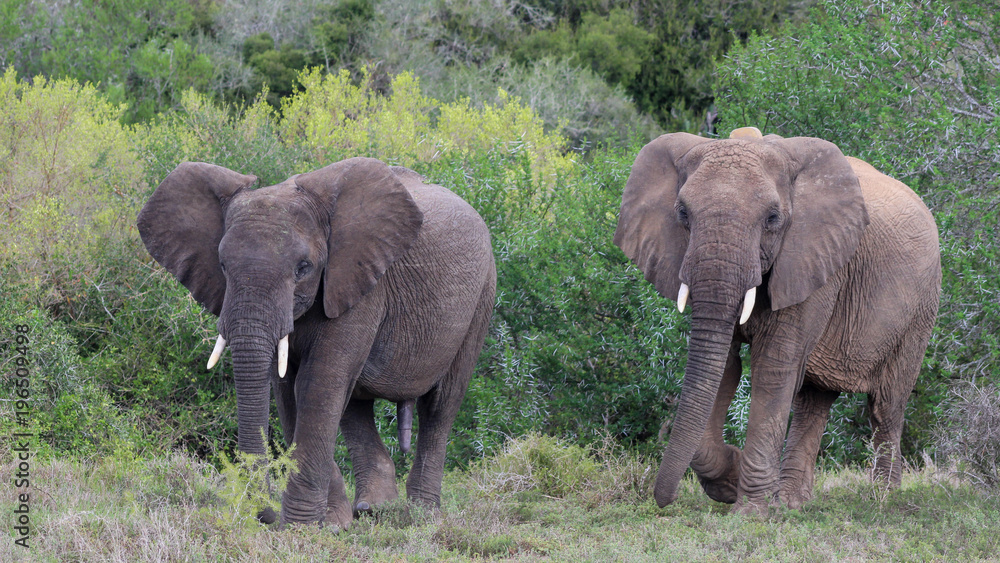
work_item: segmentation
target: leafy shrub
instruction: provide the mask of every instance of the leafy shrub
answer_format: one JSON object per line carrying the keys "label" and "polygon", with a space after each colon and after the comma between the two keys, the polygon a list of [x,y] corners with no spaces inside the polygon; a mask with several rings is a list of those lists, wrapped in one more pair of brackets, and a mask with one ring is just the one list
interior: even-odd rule
{"label": "leafy shrub", "polygon": [[489,67],[472,68],[462,67],[451,69],[446,80],[437,80],[430,83],[429,90],[440,99],[451,100],[467,97],[474,107],[501,103],[499,91],[508,92],[533,110],[543,122],[547,131],[556,131],[567,138],[574,149],[589,149],[600,144],[627,143],[634,130],[651,139],[658,129],[648,116],[640,114],[621,86],[610,86],[590,69],[582,67],[571,60],[546,57],[527,64],[516,64],[507,56],[498,56],[491,60]]}
{"label": "leafy shrub", "polygon": [[507,438],[532,430],[562,436],[581,445],[606,432],[644,452],[655,450],[661,423],[673,412],[672,397],[679,392],[685,358],[687,322],[637,272],[611,241],[623,186],[634,154],[627,149],[597,150],[593,161],[547,190],[535,182],[523,155],[494,152],[457,162],[438,162],[424,172],[434,181],[452,189],[478,209],[490,228],[498,271],[498,295],[491,335],[456,425],[450,460],[461,461],[492,451]]}
{"label": "leafy shrub", "polygon": [[583,14],[581,22],[573,29],[569,21],[564,19],[555,29],[537,31],[528,36],[514,51],[514,59],[520,61],[532,61],[548,56],[567,58],[577,57],[579,62],[605,78],[609,84],[630,87],[640,69],[642,62],[648,57],[655,35],[635,25],[633,12],[620,8],[614,8],[605,16],[591,12]]}
{"label": "leafy shrub", "polygon": [[293,47],[286,43],[276,50],[274,41],[267,32],[249,37],[244,43],[243,54],[245,62],[255,70],[255,79],[252,84],[254,91],[268,90],[267,97],[269,103],[274,107],[280,107],[281,98],[293,93],[297,75],[307,64],[307,59],[304,51]]}
{"label": "leafy shrub", "polygon": [[813,1],[797,2],[786,0],[754,0],[750,1],[714,0],[700,2],[670,1],[641,3],[636,6],[636,19],[639,26],[655,34],[649,55],[643,59],[638,73],[629,84],[628,91],[640,110],[653,116],[661,127],[671,131],[714,132],[715,96],[726,92],[728,84],[716,82],[716,61],[754,32],[783,35],[782,23],[798,20],[800,10],[811,5]]}
{"label": "leafy shrub", "polygon": [[432,162],[450,153],[465,154],[483,153],[495,148],[528,152],[532,172],[540,182],[546,182],[570,169],[573,162],[562,154],[564,140],[557,135],[547,133],[535,114],[518,100],[501,92],[498,105],[485,104],[481,109],[473,108],[467,99],[444,105],[423,95],[417,79],[407,72],[393,78],[390,85],[391,94],[383,96],[374,89],[367,70],[362,84],[354,85],[347,70],[325,76],[315,69],[300,75],[303,91],[284,101],[281,131],[287,143],[305,145],[313,162],[331,162],[351,156],[366,155],[406,166]]}
{"label": "leafy shrub", "polygon": [[279,136],[279,123],[274,111],[266,102],[266,91],[252,103],[240,108],[215,103],[209,96],[190,90],[183,94],[178,110],[163,115],[154,123],[136,127],[135,138],[144,160],[147,185],[156,186],[182,161],[206,161],[243,173],[257,175],[261,186],[276,184],[299,172],[304,172],[309,165],[303,162],[307,155],[292,144],[283,143]]}
{"label": "leafy shrub", "polygon": [[72,80],[48,81],[40,76],[30,84],[19,80],[11,68],[0,79],[0,152],[10,156],[0,161],[0,215],[6,227],[0,235],[0,263],[11,270],[6,281],[31,286],[39,297],[37,305],[72,312],[77,308],[73,303],[95,280],[100,282],[102,269],[97,259],[102,247],[127,245],[131,239],[130,226],[142,180],[141,165],[131,149],[127,132],[119,123],[123,108],[107,102],[92,85],[81,86]]}
{"label": "leafy shrub", "polygon": [[[15,353],[14,326],[27,325],[27,342],[19,347],[27,352],[22,355],[27,361],[29,388],[28,409],[17,414],[13,394],[14,386],[10,383],[11,395],[0,402],[0,428],[8,437],[18,432],[32,435],[32,452],[46,459],[59,455],[89,456],[141,449],[145,444],[143,425],[135,416],[118,408],[110,394],[102,387],[96,377],[94,362],[80,356],[76,342],[62,323],[49,319],[46,313],[36,308],[25,309],[25,303],[17,298],[18,292],[10,285],[0,283],[0,323],[5,329],[0,338],[0,356],[6,360],[21,356]],[[14,370],[11,363],[3,373],[13,376]]]}

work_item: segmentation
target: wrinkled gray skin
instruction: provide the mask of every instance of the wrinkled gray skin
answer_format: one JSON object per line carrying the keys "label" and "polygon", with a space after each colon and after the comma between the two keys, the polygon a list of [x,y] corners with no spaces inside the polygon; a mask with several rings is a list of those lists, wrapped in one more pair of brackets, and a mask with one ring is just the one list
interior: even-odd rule
{"label": "wrinkled gray skin", "polygon": [[[930,212],[911,190],[861,161],[844,157],[834,144],[810,138],[707,139],[681,133],[662,136],[641,149],[625,188],[615,242],[665,297],[677,300],[682,281],[690,287],[691,330],[687,365],[679,403],[655,486],[655,498],[660,508],[676,500],[679,481],[690,464],[711,499],[735,504],[738,512],[756,514],[782,502],[795,509],[812,497],[814,465],[831,405],[840,392],[868,394],[876,453],[876,477],[895,487],[901,479],[899,448],[905,405],[919,371],[938,307],[941,279],[937,230]],[[741,376],[740,343],[750,344],[751,400],[744,450],[723,443],[723,424]],[[746,291],[757,286],[755,305],[746,324],[738,324]]]}
{"label": "wrinkled gray skin", "polygon": [[[292,456],[299,464],[282,497],[281,522],[320,522],[346,530],[355,513],[398,497],[393,462],[373,423],[373,399],[383,398],[411,408],[414,399],[420,424],[414,461],[406,485],[409,500],[431,506],[439,506],[446,442],[484,340],[494,302],[496,273],[486,224],[468,204],[441,186],[424,184],[414,172],[372,159],[352,158],[267,188],[249,190],[257,178],[205,163],[182,163],[161,183],[138,217],[139,231],[152,256],[179,279],[208,310],[219,316],[218,327],[231,352],[238,400],[238,446],[242,452],[265,454],[261,431],[268,422],[269,390],[273,387],[284,435],[297,445]],[[345,436],[357,481],[356,501],[349,503],[334,452],[338,428]],[[286,377],[277,377],[276,346],[284,335],[290,336]],[[261,520],[271,522],[277,515],[263,512]]]}

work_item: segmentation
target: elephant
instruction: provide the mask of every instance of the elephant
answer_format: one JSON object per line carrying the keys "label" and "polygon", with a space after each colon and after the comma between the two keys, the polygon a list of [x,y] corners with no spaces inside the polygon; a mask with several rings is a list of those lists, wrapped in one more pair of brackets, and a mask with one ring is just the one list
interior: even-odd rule
{"label": "elephant", "polygon": [[[736,513],[761,514],[776,506],[799,508],[812,497],[815,464],[831,406],[840,393],[867,393],[874,438],[874,477],[889,488],[901,484],[900,442],[906,403],[918,375],[936,316],[942,284],[937,226],[929,210],[911,189],[859,159],[846,157],[835,144],[817,138],[764,136],[753,127],[737,129],[728,139],[708,139],[685,133],[664,134],[644,146],[636,157],[625,185],[614,242],[664,297],[675,300],[681,313],[690,303],[691,325],[682,388],[654,487],[654,499],[660,508],[677,500],[679,482],[690,465],[710,499],[733,504]],[[749,344],[751,397],[743,451],[723,441],[723,426],[742,374],[741,344]]]}
{"label": "elephant", "polygon": [[[272,387],[279,420],[297,466],[282,494],[280,515],[267,508],[257,516],[265,524],[311,522],[346,530],[356,515],[398,497],[394,463],[377,430],[372,407],[377,397],[398,403],[402,449],[408,448],[410,419],[415,405],[419,425],[413,461],[405,486],[409,502],[439,508],[447,440],[480,353],[492,314],[496,288],[496,269],[487,225],[472,207],[445,187],[424,183],[417,173],[370,158],[350,158],[269,187],[249,189],[258,179],[210,163],[182,162],[160,183],[137,217],[140,236],[152,257],[184,285],[195,299],[218,318],[219,337],[208,364],[211,369],[227,345],[231,352],[237,398],[238,450],[263,456]],[[344,435],[356,480],[356,499],[350,504],[334,454],[338,429]]]}

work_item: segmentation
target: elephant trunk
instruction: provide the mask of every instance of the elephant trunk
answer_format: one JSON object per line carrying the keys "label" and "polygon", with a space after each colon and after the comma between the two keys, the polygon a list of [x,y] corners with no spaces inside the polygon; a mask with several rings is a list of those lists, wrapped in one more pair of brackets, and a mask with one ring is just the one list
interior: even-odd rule
{"label": "elephant trunk", "polygon": [[[654,490],[654,496],[658,506],[662,507],[676,500],[680,481],[700,445],[712,411],[731,348],[735,325],[749,315],[749,311],[741,312],[741,300],[745,299],[752,309],[753,292],[747,296],[747,291],[760,283],[759,269],[729,260],[717,259],[724,255],[719,244],[707,244],[685,258],[692,263],[690,293],[692,313],[688,357],[679,404],[660,466]],[[699,256],[707,256],[712,258],[698,260]]]}
{"label": "elephant trunk", "polygon": [[262,456],[266,451],[263,439],[268,425],[270,398],[270,376],[276,348],[276,342],[269,334],[260,334],[253,336],[242,336],[232,340],[232,355],[237,397],[238,435],[238,446],[240,451]]}
{"label": "elephant trunk", "polygon": [[700,443],[713,407],[731,346],[734,323],[707,319],[693,319],[688,358],[682,390],[669,441],[665,449],[655,485],[654,496],[657,503],[661,508],[675,501],[680,480],[693,458]]}
{"label": "elephant trunk", "polygon": [[[225,344],[231,350],[237,395],[238,445],[240,451],[261,456],[266,453],[262,430],[266,432],[269,417],[270,397],[270,379],[275,367],[287,362],[288,350],[287,336],[293,329],[291,298],[273,290],[266,290],[251,286],[234,287],[230,284],[219,320],[218,327]],[[262,273],[254,277],[267,278]]]}

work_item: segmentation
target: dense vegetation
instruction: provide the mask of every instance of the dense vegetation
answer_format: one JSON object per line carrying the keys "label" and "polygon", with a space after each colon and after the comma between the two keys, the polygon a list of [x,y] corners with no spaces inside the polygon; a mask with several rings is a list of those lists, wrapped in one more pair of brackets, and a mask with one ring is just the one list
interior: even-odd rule
{"label": "dense vegetation", "polygon": [[[611,242],[621,194],[634,154],[657,127],[724,134],[741,125],[756,125],[769,134],[823,136],[911,185],[931,206],[940,227],[945,274],[941,314],[908,414],[903,453],[918,466],[923,452],[952,456],[977,483],[998,485],[996,451],[1000,414],[1000,258],[996,240],[1000,182],[1000,83],[1000,4],[992,2],[824,2],[810,11],[801,2],[757,1],[665,2],[468,0],[299,2],[182,0],[51,3],[32,0],[0,0],[0,217],[0,362],[13,374],[14,325],[30,326],[31,422],[40,457],[141,459],[179,448],[211,462],[235,446],[235,399],[229,366],[203,369],[216,324],[143,250],[133,220],[149,193],[180,160],[205,160],[259,176],[263,186],[349,156],[368,155],[411,167],[469,200],[490,225],[498,267],[498,305],[488,340],[453,436],[448,462],[460,468],[499,450],[508,438],[536,430],[584,445],[604,434],[640,453],[657,452],[660,424],[672,415],[685,361],[687,320],[651,288]],[[826,465],[861,464],[868,460],[864,397],[844,396],[836,405],[821,455]],[[750,391],[744,384],[733,406],[727,436],[740,444]],[[12,401],[0,402],[0,431],[8,437],[20,429]],[[393,435],[394,410],[385,404],[379,422],[387,437]]]}

